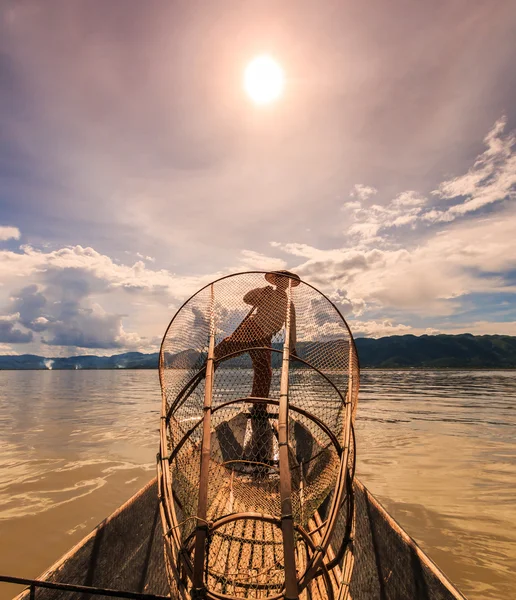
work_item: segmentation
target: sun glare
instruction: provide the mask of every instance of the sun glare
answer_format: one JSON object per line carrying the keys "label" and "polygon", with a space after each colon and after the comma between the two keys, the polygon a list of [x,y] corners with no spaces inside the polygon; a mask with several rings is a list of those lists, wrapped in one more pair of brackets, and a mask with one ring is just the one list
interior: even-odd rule
{"label": "sun glare", "polygon": [[254,102],[261,105],[268,104],[280,97],[283,91],[284,85],[284,76],[282,68],[274,59],[266,55],[254,58],[245,69],[244,80],[244,86],[247,93]]}

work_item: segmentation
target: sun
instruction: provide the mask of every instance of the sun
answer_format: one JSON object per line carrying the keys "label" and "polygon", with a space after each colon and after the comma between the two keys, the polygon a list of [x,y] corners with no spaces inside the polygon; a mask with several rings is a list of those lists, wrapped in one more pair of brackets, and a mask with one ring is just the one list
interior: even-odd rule
{"label": "sun", "polygon": [[244,87],[247,93],[256,104],[263,105],[271,103],[282,95],[284,87],[284,74],[280,65],[271,57],[267,55],[263,55],[255,58],[246,66],[244,77]]}

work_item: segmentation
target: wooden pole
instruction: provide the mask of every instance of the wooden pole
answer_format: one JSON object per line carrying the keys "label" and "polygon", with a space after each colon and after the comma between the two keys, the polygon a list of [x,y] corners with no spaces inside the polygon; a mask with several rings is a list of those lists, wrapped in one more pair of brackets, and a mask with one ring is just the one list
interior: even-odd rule
{"label": "wooden pole", "polygon": [[354,347],[351,339],[348,358],[348,388],[346,396],[345,410],[343,422],[344,431],[343,450],[341,457],[340,467],[335,487],[335,492],[328,512],[327,525],[325,530],[321,537],[321,541],[313,555],[307,568],[300,581],[301,590],[303,590],[312,578],[323,561],[331,539],[346,485],[346,475],[351,442],[351,433],[353,417],[353,407],[352,405],[354,380],[353,375]]}
{"label": "wooden pole", "polygon": [[280,387],[280,395],[278,429],[281,508],[281,517],[285,573],[285,600],[294,600],[298,598],[298,591],[295,554],[295,548],[291,492],[291,476],[289,464],[288,445],[288,399],[290,347],[290,316],[291,294],[291,281],[289,277],[287,297],[287,309],[285,327],[285,336]]}
{"label": "wooden pole", "polygon": [[167,404],[166,389],[164,377],[164,352],[161,351],[159,361],[159,374],[162,393],[162,407],[160,423],[160,449],[158,475],[159,480],[158,484],[160,488],[160,509],[164,531],[171,530],[171,535],[166,537],[165,543],[168,547],[172,555],[173,562],[175,568],[179,566],[179,558],[180,556],[187,572],[191,574],[191,566],[188,558],[179,554],[179,550],[181,546],[181,542],[177,519],[174,506],[172,488],[172,477],[169,462],[167,456],[167,421],[166,417],[167,409]]}
{"label": "wooden pole", "polygon": [[206,372],[203,425],[203,433],[201,449],[199,492],[197,515],[197,522],[193,571],[193,597],[202,597],[202,592],[204,588],[204,568],[206,544],[208,533],[208,526],[206,521],[208,496],[208,483],[211,448],[211,420],[214,362],[215,333],[214,318],[214,288],[212,283],[211,288],[210,317],[210,333]]}

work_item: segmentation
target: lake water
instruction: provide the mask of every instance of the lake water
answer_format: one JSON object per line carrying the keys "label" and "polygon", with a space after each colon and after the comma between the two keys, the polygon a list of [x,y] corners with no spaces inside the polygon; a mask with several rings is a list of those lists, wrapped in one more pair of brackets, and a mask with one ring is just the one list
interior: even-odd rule
{"label": "lake water", "polygon": [[[516,371],[409,371],[362,371],[357,426],[357,475],[469,599],[516,598]],[[153,476],[158,441],[160,398],[157,371],[110,371],[2,371],[0,375],[0,573],[26,577],[38,575]],[[0,600],[11,598],[17,590],[14,586],[0,583]]]}

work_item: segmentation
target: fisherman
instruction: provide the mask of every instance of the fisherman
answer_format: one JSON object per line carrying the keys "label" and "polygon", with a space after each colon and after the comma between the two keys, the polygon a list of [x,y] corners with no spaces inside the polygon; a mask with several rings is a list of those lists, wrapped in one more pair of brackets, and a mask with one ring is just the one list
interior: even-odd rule
{"label": "fisherman", "polygon": [[[301,283],[297,275],[284,270],[264,274],[266,281],[272,285],[251,290],[243,298],[245,303],[251,305],[253,309],[232,334],[217,345],[214,350],[215,361],[219,364],[225,357],[232,358],[246,352],[250,355],[254,370],[251,397],[265,399],[269,397],[272,374],[271,358],[272,339],[281,329],[286,322],[288,302],[287,290],[290,281],[293,288]],[[267,416],[267,403],[253,403],[251,411],[252,433],[251,439],[244,451],[248,461],[268,464],[272,458],[272,431]],[[296,356],[296,323],[294,303],[290,302],[290,332],[289,341],[290,353]]]}
{"label": "fisherman", "polygon": [[[299,276],[284,270],[264,274],[266,281],[273,284],[265,287],[253,289],[246,294],[243,299],[245,303],[250,305],[254,308],[233,333],[216,346],[214,353],[215,362],[222,360],[229,354],[232,358],[246,352],[251,356],[254,372],[253,383],[251,397],[268,399],[272,375],[271,358],[272,339],[281,329],[286,320],[288,300],[286,291],[290,280],[293,288],[300,284]],[[290,335],[289,344],[291,353],[296,355],[296,324],[294,303],[290,303]]]}

